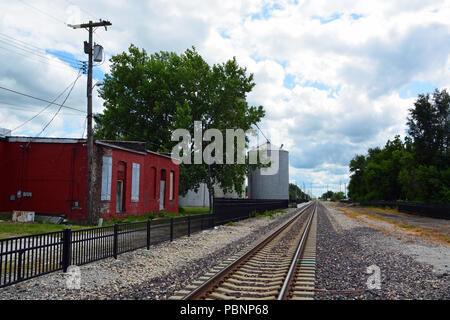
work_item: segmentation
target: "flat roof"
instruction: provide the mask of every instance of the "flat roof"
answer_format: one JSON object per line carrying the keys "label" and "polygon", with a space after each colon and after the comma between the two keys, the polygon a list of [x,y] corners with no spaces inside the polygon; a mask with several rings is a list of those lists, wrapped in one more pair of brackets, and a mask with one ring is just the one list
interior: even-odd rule
{"label": "flat roof", "polygon": [[[171,159],[173,158],[170,155],[145,149],[145,142],[135,141],[123,141],[101,140],[94,140],[95,145],[96,144],[129,152],[145,155],[149,153],[155,155]],[[1,138],[5,139],[9,142],[21,142],[26,143],[30,142],[35,143],[45,143],[64,144],[68,144],[87,143],[87,139],[67,138],[40,137],[13,136],[7,136],[5,137],[0,137]],[[135,149],[128,147],[134,144],[140,147]]]}
{"label": "flat roof", "polygon": [[26,142],[47,143],[68,143],[66,144],[73,143],[86,143],[87,139],[66,138],[62,138],[40,137],[35,137],[15,136],[7,136],[6,139],[10,142]]}

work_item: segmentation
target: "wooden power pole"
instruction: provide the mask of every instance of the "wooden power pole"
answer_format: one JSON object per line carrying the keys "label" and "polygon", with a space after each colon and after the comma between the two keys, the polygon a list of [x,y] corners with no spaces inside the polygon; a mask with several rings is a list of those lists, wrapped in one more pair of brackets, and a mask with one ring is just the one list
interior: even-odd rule
{"label": "wooden power pole", "polygon": [[99,22],[95,22],[89,21],[89,23],[77,25],[67,25],[74,29],[86,28],[89,33],[89,41],[84,43],[84,51],[88,56],[87,98],[87,209],[87,217],[90,224],[97,224],[96,217],[93,211],[92,182],[93,168],[93,151],[94,143],[93,139],[92,116],[92,94],[93,86],[92,82],[93,60],[93,32],[95,27],[105,27],[113,25],[108,21],[104,21],[100,20]]}

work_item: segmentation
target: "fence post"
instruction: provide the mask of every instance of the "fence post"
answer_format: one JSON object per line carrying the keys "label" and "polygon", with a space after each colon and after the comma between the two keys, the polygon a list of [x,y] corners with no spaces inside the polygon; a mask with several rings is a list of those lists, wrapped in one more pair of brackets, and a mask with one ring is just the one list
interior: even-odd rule
{"label": "fence post", "polygon": [[147,250],[151,249],[150,248],[150,238],[151,240],[150,235],[151,225],[151,221],[149,218],[147,221]]}
{"label": "fence post", "polygon": [[66,273],[69,266],[70,266],[71,262],[71,229],[67,228],[66,227],[63,231],[63,245],[62,260],[62,264],[63,272]]}
{"label": "fence post", "polygon": [[191,218],[189,214],[188,216],[188,237],[190,237],[191,229]]}
{"label": "fence post", "polygon": [[117,259],[118,251],[118,225],[116,224],[114,224],[114,234],[113,251],[113,256],[116,260]]}
{"label": "fence post", "polygon": [[[18,266],[17,270],[18,268],[18,280],[21,280],[22,278],[22,262],[23,254],[25,251],[26,250],[23,249],[19,250]],[[1,272],[1,268],[0,270]]]}
{"label": "fence post", "polygon": [[171,218],[170,221],[170,240],[172,243],[173,239],[173,230],[174,222],[174,218]]}

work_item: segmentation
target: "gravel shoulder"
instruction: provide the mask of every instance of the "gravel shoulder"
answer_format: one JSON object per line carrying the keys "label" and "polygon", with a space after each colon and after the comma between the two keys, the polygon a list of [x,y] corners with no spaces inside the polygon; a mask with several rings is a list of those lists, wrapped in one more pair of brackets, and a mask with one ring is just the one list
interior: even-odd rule
{"label": "gravel shoulder", "polygon": [[81,277],[81,284],[80,289],[68,289],[66,281],[69,275],[59,272],[46,275],[4,288],[0,289],[0,300],[23,300],[34,299],[41,300],[84,299],[165,299],[169,297],[176,291],[181,289],[227,258],[245,248],[251,243],[258,240],[268,232],[288,219],[294,214],[295,209],[286,209],[287,212],[270,217],[248,219],[236,223],[232,226],[221,226],[185,237],[153,246],[149,250],[141,249],[120,255],[117,260],[110,258],[85,265],[80,267]]}
{"label": "gravel shoulder", "polygon": [[[450,247],[445,245],[408,235],[392,227],[391,223],[369,219],[354,219],[330,206],[326,206],[319,210],[318,219],[317,252],[316,289],[337,290],[332,292],[316,292],[315,299],[425,299],[448,300],[450,296]],[[374,285],[375,274],[366,272],[369,266],[374,266],[380,270],[380,289],[368,289],[368,282]]]}

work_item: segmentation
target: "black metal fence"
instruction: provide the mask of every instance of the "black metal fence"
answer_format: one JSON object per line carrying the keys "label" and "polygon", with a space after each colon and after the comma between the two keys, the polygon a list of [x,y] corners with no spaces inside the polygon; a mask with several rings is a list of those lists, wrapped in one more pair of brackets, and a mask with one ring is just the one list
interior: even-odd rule
{"label": "black metal fence", "polygon": [[393,208],[398,207],[398,211],[406,213],[415,214],[428,217],[444,219],[450,219],[450,205],[436,204],[417,203],[407,202],[385,201],[365,201],[360,203],[360,205],[367,206],[374,206],[389,207]]}
{"label": "black metal fence", "polygon": [[230,221],[234,221],[249,218],[253,212],[260,213],[269,210],[281,209],[288,208],[289,200],[272,200],[250,199],[236,199],[214,198],[213,205],[214,206],[215,224],[218,225],[226,223]]}
{"label": "black metal fence", "polygon": [[4,239],[0,239],[0,288],[52,272],[60,270],[66,271],[70,265],[81,265],[110,257],[116,258],[119,254],[146,247],[148,249],[152,245],[184,236],[189,236],[193,233],[206,229],[214,227],[215,215],[205,214],[173,218],[131,223],[73,231],[67,228],[62,231]]}

